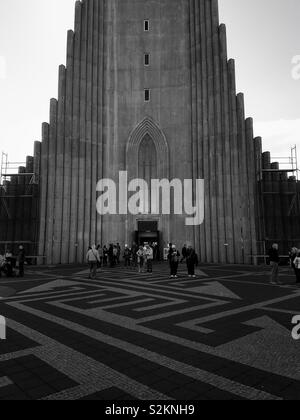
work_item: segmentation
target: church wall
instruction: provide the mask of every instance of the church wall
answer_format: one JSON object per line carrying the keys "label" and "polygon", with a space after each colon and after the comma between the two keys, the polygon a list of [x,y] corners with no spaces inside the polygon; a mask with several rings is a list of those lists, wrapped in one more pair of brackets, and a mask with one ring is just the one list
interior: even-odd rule
{"label": "church wall", "polygon": [[[43,123],[42,136],[41,181],[40,255],[46,255],[48,263],[84,262],[87,247],[93,243],[128,242],[135,227],[133,218],[109,216],[101,217],[96,213],[96,182],[105,177],[116,179],[120,170],[128,169],[128,143],[148,125],[156,137],[157,147],[164,152],[160,171],[171,178],[205,178],[205,222],[201,227],[185,228],[183,216],[161,217],[160,224],[164,244],[170,240],[180,246],[185,242],[191,242],[204,262],[251,262],[251,255],[256,253],[257,228],[255,211],[256,171],[252,119],[245,119],[243,94],[236,95],[234,61],[227,58],[225,25],[219,25],[217,0],[85,0],[75,2],[75,31],[68,31],[67,64],[59,68],[59,95],[50,102],[50,123]],[[143,61],[144,53],[150,53],[150,67],[145,69]],[[151,88],[151,102],[144,103],[144,91]],[[144,32],[143,26],[144,19],[150,19],[150,32]]]}

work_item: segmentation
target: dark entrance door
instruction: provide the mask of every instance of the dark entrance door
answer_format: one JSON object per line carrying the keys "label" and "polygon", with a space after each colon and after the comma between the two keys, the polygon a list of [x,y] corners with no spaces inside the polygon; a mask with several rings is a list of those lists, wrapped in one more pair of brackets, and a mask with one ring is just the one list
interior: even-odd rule
{"label": "dark entrance door", "polygon": [[139,221],[138,224],[138,230],[136,233],[136,241],[138,245],[143,245],[146,243],[152,244],[155,243],[159,246],[159,239],[158,222],[154,221]]}

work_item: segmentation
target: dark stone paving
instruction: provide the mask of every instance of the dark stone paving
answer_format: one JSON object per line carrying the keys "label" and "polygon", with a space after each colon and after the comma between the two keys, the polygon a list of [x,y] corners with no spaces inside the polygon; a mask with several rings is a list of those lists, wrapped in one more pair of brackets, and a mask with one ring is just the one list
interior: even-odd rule
{"label": "dark stone paving", "polygon": [[189,400],[300,399],[300,342],[292,339],[292,318],[300,312],[300,288],[295,286],[294,274],[287,268],[281,268],[281,276],[284,286],[270,286],[267,268],[235,266],[201,266],[196,279],[188,278],[182,265],[178,279],[169,279],[167,265],[162,264],[154,267],[154,273],[149,275],[122,268],[100,270],[96,281],[88,280],[86,267],[29,268],[24,279],[0,279],[0,314],[7,319],[7,339],[0,341],[0,400],[60,399],[105,400]]}

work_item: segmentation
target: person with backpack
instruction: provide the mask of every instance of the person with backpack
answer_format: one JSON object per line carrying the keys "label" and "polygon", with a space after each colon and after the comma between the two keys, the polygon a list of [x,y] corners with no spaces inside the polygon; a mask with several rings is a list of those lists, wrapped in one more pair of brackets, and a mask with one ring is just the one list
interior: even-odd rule
{"label": "person with backpack", "polygon": [[171,271],[170,278],[177,278],[180,254],[175,245],[172,245],[172,247],[170,247],[168,258],[170,263],[170,267]]}
{"label": "person with backpack", "polygon": [[295,271],[296,277],[296,283],[299,284],[300,284],[300,251],[299,249],[296,257],[294,260]]}
{"label": "person with backpack", "polygon": [[191,278],[191,277],[196,278],[195,271],[195,266],[199,265],[198,264],[198,257],[195,251],[192,247],[189,247],[187,253],[186,260],[188,272],[188,276]]}
{"label": "person with backpack", "polygon": [[89,279],[95,280],[97,275],[97,268],[98,264],[100,261],[99,254],[95,245],[93,245],[93,246],[89,248],[86,258],[87,260],[87,262],[90,268]]}

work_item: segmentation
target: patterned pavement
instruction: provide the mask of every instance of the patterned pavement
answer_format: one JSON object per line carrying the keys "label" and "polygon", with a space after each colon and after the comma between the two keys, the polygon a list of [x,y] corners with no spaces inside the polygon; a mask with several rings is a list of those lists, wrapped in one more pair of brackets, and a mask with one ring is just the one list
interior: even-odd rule
{"label": "patterned pavement", "polygon": [[272,286],[268,284],[268,273],[265,268],[230,266],[202,266],[197,279],[188,278],[182,265],[178,279],[168,279],[168,265],[156,265],[152,275],[138,273],[122,268],[101,270],[96,281],[88,280],[86,267],[30,268],[25,279],[0,279],[0,312],[7,320],[7,341],[0,341],[0,400],[38,399],[159,400],[300,399],[300,341],[292,340],[292,316],[300,314],[300,288],[294,285],[294,276],[288,268],[282,268],[281,275],[284,286]]}

